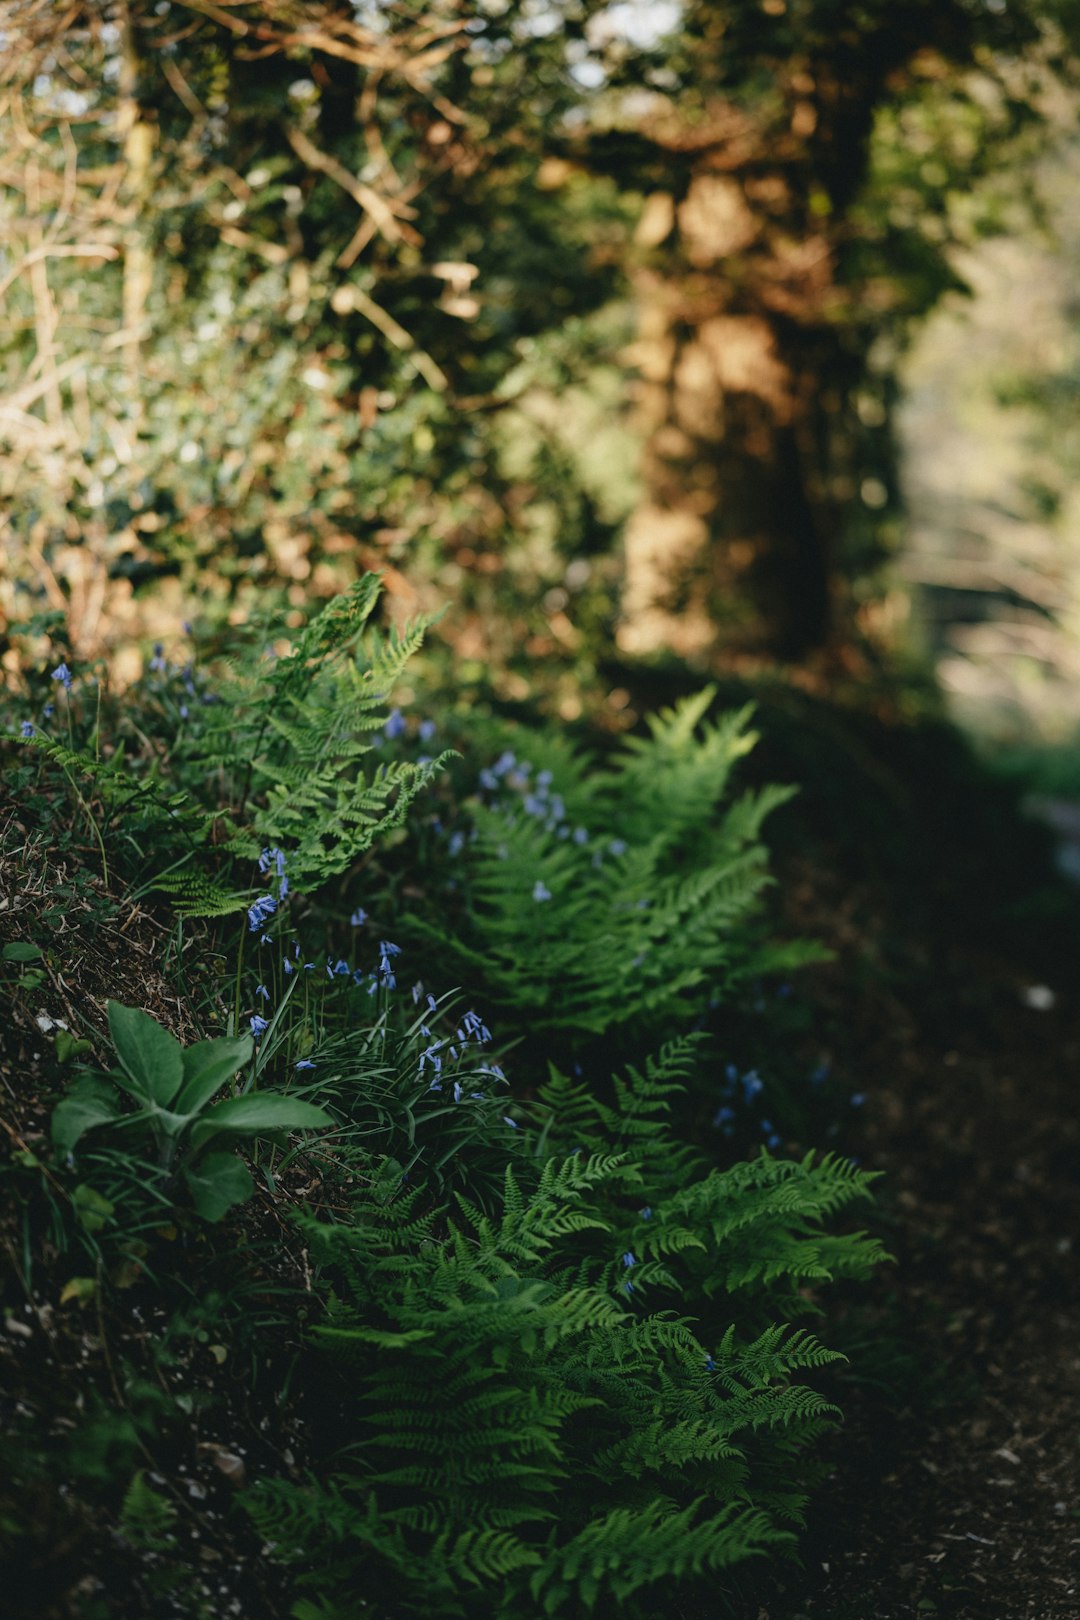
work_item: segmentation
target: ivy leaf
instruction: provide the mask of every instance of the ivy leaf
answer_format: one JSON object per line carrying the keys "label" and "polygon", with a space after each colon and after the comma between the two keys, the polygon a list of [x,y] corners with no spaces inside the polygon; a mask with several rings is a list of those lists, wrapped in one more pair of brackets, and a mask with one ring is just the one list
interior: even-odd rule
{"label": "ivy leaf", "polygon": [[187,1167],[183,1173],[198,1215],[210,1222],[217,1222],[232,1208],[250,1198],[254,1190],[254,1184],[249,1171],[240,1159],[230,1152],[224,1151],[206,1155],[196,1167]]}
{"label": "ivy leaf", "polygon": [[179,1092],[184,1078],[181,1046],[174,1037],[145,1012],[110,1001],[108,1005],[109,1028],[122,1066],[142,1098],[167,1108]]}

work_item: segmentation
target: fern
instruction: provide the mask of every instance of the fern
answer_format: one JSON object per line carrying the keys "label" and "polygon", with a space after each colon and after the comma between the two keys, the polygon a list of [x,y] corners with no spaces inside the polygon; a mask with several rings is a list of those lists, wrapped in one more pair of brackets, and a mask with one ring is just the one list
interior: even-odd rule
{"label": "fern", "polygon": [[[480,796],[462,805],[469,836],[453,867],[463,900],[454,909],[416,919],[416,928],[463,979],[482,975],[492,1001],[536,1031],[559,1030],[603,1037],[615,1028],[658,1031],[693,1017],[750,975],[784,970],[821,954],[805,944],[766,946],[757,939],[756,911],[769,877],[760,832],[765,818],[789,798],[792,790],[776,786],[729,799],[731,769],[753,744],[746,710],[707,724],[702,718],[715,693],[711,688],[651,721],[651,737],[630,739],[607,770],[547,733],[527,737],[527,758],[504,768],[480,772]],[[495,730],[488,733],[487,746],[523,745],[521,734]]]}
{"label": "fern", "polygon": [[348,1224],[329,1227],[310,1217],[299,1218],[312,1257],[334,1283],[334,1301],[313,1339],[342,1371],[335,1395],[351,1447],[325,1479],[260,1485],[243,1499],[264,1538],[275,1545],[318,1614],[517,1616],[522,1613],[651,1615],[667,1612],[666,1582],[694,1580],[790,1544],[803,1504],[801,1453],[836,1416],[831,1402],[800,1379],[837,1359],[812,1333],[768,1318],[781,1302],[788,1317],[809,1307],[799,1292],[808,1278],[863,1274],[880,1252],[867,1238],[824,1234],[824,1223],[867,1191],[868,1179],[844,1161],[756,1162],[716,1172],[678,1143],[671,1107],[697,1058],[698,1041],[683,1038],[616,1078],[604,1103],[555,1071],[537,1104],[535,1125],[517,1132],[498,1198],[482,1206],[464,1192],[432,1208],[387,1165],[372,1160]]}

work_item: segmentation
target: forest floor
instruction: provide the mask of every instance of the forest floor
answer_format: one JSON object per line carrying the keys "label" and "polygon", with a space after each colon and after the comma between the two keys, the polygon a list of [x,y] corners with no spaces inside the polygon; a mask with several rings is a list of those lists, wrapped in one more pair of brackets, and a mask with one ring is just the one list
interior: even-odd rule
{"label": "forest floor", "polygon": [[[812,996],[846,1078],[868,1094],[858,1148],[865,1166],[882,1171],[878,1215],[895,1262],[880,1275],[869,1313],[863,1296],[826,1339],[847,1345],[853,1367],[839,1394],[846,1421],[832,1443],[832,1474],[820,1491],[800,1565],[760,1606],[759,1620],[1076,1620],[1080,1615],[1080,1124],[1077,1102],[1080,1012],[1075,958],[1053,959],[1043,947],[1012,950],[1007,929],[993,935],[950,905],[929,912],[916,935],[897,927],[895,896],[851,884],[819,863],[794,860],[780,878],[786,909],[801,931],[824,939],[837,954],[833,964],[812,970]],[[894,1346],[895,1361],[875,1366],[882,1343]]]}

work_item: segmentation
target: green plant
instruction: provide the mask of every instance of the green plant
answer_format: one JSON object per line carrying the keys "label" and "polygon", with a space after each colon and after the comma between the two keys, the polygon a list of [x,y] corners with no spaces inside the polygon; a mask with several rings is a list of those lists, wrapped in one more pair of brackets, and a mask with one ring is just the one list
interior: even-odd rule
{"label": "green plant", "polygon": [[[237,1143],[286,1131],[332,1127],[335,1122],[326,1111],[302,1099],[269,1092],[249,1092],[214,1100],[251,1058],[255,1047],[250,1035],[201,1041],[186,1048],[144,1011],[109,1002],[109,1026],[120,1064],[108,1077],[85,1075],[52,1112],[52,1140],[59,1154],[70,1154],[87,1133],[109,1127],[121,1134],[125,1151],[133,1156],[151,1146],[159,1182],[167,1185],[176,1174],[184,1180],[197,1213],[208,1221],[219,1221],[229,1209],[247,1200],[254,1190],[250,1171],[223,1141]],[[134,1113],[122,1105],[123,1093],[137,1104]],[[111,1211],[98,1207],[93,1214],[105,1219]]]}
{"label": "green plant", "polygon": [[[95,834],[121,849],[121,870],[135,880],[133,893],[165,892],[180,915],[209,918],[237,914],[251,902],[250,865],[269,844],[288,853],[290,888],[301,894],[344,872],[377,841],[402,824],[413,800],[429,785],[449,756],[420,763],[400,760],[371,764],[372,736],[385,722],[388,697],[422,638],[426,619],[381,636],[369,628],[382,585],[377,575],[366,574],[281,644],[281,627],[267,616],[253,621],[231,654],[196,682],[192,668],[162,666],[162,677],[117,715],[119,739],[102,747],[97,707],[91,730],[78,677],[70,674],[57,699],[66,705],[68,735],[65,741],[26,721],[24,743],[61,768],[85,809],[75,778],[87,780],[102,812]],[[153,871],[145,875],[152,846]]]}
{"label": "green plant", "polygon": [[731,796],[730,773],[757,740],[748,728],[749,708],[706,721],[715,692],[710,688],[649,720],[649,737],[630,737],[604,766],[554,732],[479,726],[472,748],[501,752],[494,764],[479,770],[468,760],[454,776],[459,803],[434,864],[449,880],[438,901],[401,925],[458,977],[481,984],[492,1005],[530,1030],[573,1038],[631,1032],[636,1044],[654,1042],[724,999],[750,977],[787,970],[823,954],[808,942],[779,944],[762,939],[757,901],[770,879],[760,830],[767,815],[790,797],[793,789],[775,786]]}
{"label": "green plant", "polygon": [[759,1159],[726,1171],[709,1170],[673,1129],[672,1102],[694,1061],[694,1043],[680,1042],[616,1085],[610,1109],[558,1079],[541,1101],[537,1126],[520,1132],[495,1207],[485,1212],[459,1193],[447,1207],[403,1186],[398,1166],[371,1158],[346,1222],[330,1227],[308,1216],[297,1219],[323,1271],[328,1310],[314,1337],[342,1371],[327,1397],[333,1449],[324,1474],[305,1483],[264,1481],[242,1501],[310,1596],[294,1612],[349,1620],[361,1614],[466,1616],[654,1614],[657,1585],[722,1571],[756,1553],[790,1546],[813,1472],[804,1453],[835,1409],[798,1377],[837,1358],[810,1334],[772,1319],[807,1310],[806,1290],[834,1276],[864,1276],[880,1257],[879,1245],[859,1234],[833,1235],[822,1230],[851,1200],[867,1195],[868,1178],[845,1161]]}

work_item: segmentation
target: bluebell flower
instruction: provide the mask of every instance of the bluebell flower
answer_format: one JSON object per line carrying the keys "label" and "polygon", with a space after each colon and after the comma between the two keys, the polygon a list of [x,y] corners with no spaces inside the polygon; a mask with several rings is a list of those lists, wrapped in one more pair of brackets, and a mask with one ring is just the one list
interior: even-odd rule
{"label": "bluebell flower", "polygon": [[285,899],[290,891],[289,879],[286,875],[282,875],[280,879],[279,894],[279,899]]}
{"label": "bluebell flower", "polygon": [[348,963],[343,959],[338,959],[333,968],[333,975],[339,977],[345,977],[349,975],[350,971]]}
{"label": "bluebell flower", "polygon": [[509,750],[505,750],[499,757],[492,769],[497,776],[505,775],[508,772],[513,769],[516,764],[516,758],[513,752]]}
{"label": "bluebell flower", "polygon": [[430,741],[435,735],[437,728],[435,722],[430,719],[425,719],[419,725],[418,732],[420,739],[425,742]]}
{"label": "bluebell flower", "polygon": [[537,817],[546,814],[546,806],[542,799],[530,791],[524,795],[522,805],[527,814]]}
{"label": "bluebell flower", "polygon": [[268,933],[264,933],[259,940],[260,946],[264,946],[268,944],[272,943],[272,938]]}
{"label": "bluebell flower", "polygon": [[499,783],[498,779],[492,770],[485,768],[479,772],[479,780],[482,787],[489,791],[495,791],[499,788]]}
{"label": "bluebell flower", "polygon": [[264,984],[258,984],[256,988],[256,994],[265,1001],[270,1000],[270,992]]}
{"label": "bluebell flower", "polygon": [[774,1132],[767,1137],[766,1146],[771,1150],[777,1150],[781,1145],[781,1136]]}
{"label": "bluebell flower", "polygon": [[632,1251],[627,1251],[621,1256],[623,1266],[628,1269],[632,1267],[637,1263],[636,1258]]}
{"label": "bluebell flower", "polygon": [[301,1059],[293,1066],[297,1070],[313,1070],[316,1065],[311,1059]]}
{"label": "bluebell flower", "polygon": [[459,1081],[455,1080],[453,1084],[453,1093],[455,1103],[460,1103],[462,1096],[462,1087]]}
{"label": "bluebell flower", "polygon": [[260,1015],[255,1014],[251,1016],[249,1022],[252,1035],[257,1041],[260,1038],[269,1026],[269,1021]]}
{"label": "bluebell flower", "polygon": [[583,827],[576,827],[573,832],[573,841],[579,845],[583,845],[587,843],[589,838],[588,830]]}
{"label": "bluebell flower", "polygon": [[560,795],[554,794],[550,801],[550,814],[552,819],[556,822],[561,822],[565,817],[565,806],[564,801]]}
{"label": "bluebell flower", "polygon": [[163,644],[159,643],[154,644],[154,651],[153,656],[149,662],[149,670],[159,673],[166,673],[168,666],[164,656],[164,651]]}
{"label": "bluebell flower", "polygon": [[[476,1011],[467,1011],[464,1016],[462,1022],[469,1036],[475,1037],[481,1043],[491,1041],[491,1034]],[[463,1040],[467,1037],[461,1035],[459,1030],[459,1038]]]}
{"label": "bluebell flower", "polygon": [[705,1366],[705,1370],[709,1372],[715,1371],[717,1368],[717,1364],[711,1354],[706,1356]]}
{"label": "bluebell flower", "polygon": [[503,1121],[506,1125],[515,1130],[519,1129],[518,1123],[514,1119],[509,1116],[502,1116]]}
{"label": "bluebell flower", "polygon": [[350,925],[356,927],[362,926],[367,921],[368,915],[364,908],[359,907],[354,910],[349,919]]}
{"label": "bluebell flower", "polygon": [[626,842],[618,837],[609,841],[608,848],[610,853],[617,857],[625,853],[628,847]]}
{"label": "bluebell flower", "polygon": [[42,712],[43,718],[51,718],[55,712],[55,705],[51,702],[44,705]]}
{"label": "bluebell flower", "polygon": [[552,899],[551,891],[545,885],[542,880],[538,879],[535,884],[532,893],[532,897],[535,902],[543,902]]}
{"label": "bluebell flower", "polygon": [[384,735],[389,739],[395,739],[403,734],[406,729],[406,724],[400,709],[395,707],[391,712],[384,727]]}
{"label": "bluebell flower", "polygon": [[70,691],[72,684],[72,676],[66,662],[62,661],[51,673],[51,679],[61,683],[66,691]]}
{"label": "bluebell flower", "polygon": [[640,1218],[647,1221],[652,1218],[653,1211],[651,1206],[645,1205],[639,1212]]}
{"label": "bluebell flower", "polygon": [[628,1280],[623,1284],[623,1290],[628,1296],[633,1294],[634,1290],[634,1285],[632,1281]]}
{"label": "bluebell flower", "polygon": [[189,717],[189,710],[186,704],[181,703],[179,707],[179,715],[182,720],[187,720]]}
{"label": "bluebell flower", "polygon": [[253,932],[259,931],[267,920],[277,910],[277,903],[273,896],[268,894],[258,898],[248,910],[249,929]]}
{"label": "bluebell flower", "polygon": [[745,1101],[748,1103],[764,1090],[764,1084],[758,1075],[756,1070],[751,1070],[742,1076],[742,1084]]}
{"label": "bluebell flower", "polygon": [[715,1128],[731,1124],[734,1120],[735,1116],[734,1109],[726,1105],[719,1108],[714,1115],[712,1122]]}
{"label": "bluebell flower", "polygon": [[290,976],[295,970],[293,964],[286,955],[283,959],[283,971],[286,976]]}
{"label": "bluebell flower", "polygon": [[451,836],[448,842],[448,853],[453,857],[459,855],[465,844],[465,838],[464,833],[460,831],[456,831]]}
{"label": "bluebell flower", "polygon": [[538,787],[542,790],[549,788],[553,779],[553,773],[549,770],[543,770],[538,773],[536,780]]}
{"label": "bluebell flower", "polygon": [[25,720],[21,723],[21,738],[27,739],[33,736],[35,728],[32,722]]}
{"label": "bluebell flower", "polygon": [[430,1063],[438,1076],[442,1070],[442,1062],[440,1051],[441,1042],[435,1042],[427,1048],[420,1054],[419,1071],[422,1075],[426,1063]]}

